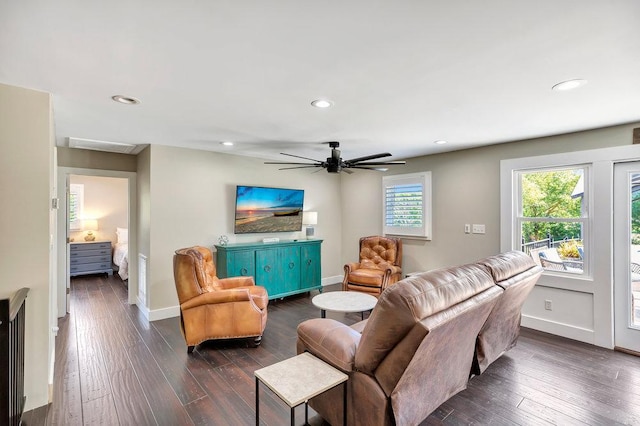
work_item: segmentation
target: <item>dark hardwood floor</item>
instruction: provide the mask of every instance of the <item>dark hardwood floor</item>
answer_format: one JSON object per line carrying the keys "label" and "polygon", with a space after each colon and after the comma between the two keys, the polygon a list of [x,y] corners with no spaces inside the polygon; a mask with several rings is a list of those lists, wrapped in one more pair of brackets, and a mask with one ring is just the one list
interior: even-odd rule
{"label": "dark hardwood floor", "polygon": [[[117,277],[73,278],[71,313],[59,321],[60,330],[57,338],[53,404],[24,414],[24,425],[79,425],[83,424],[130,425],[255,425],[254,370],[295,355],[296,326],[303,320],[319,316],[319,311],[312,306],[308,295],[270,302],[267,328],[260,347],[254,349],[245,341],[209,342],[199,346],[190,357],[180,333],[177,317],[148,323],[137,308],[126,303],[126,288]],[[486,372],[470,381],[468,389],[455,396],[438,408],[423,424],[535,425],[544,424],[570,425],[587,424],[591,425],[640,424],[640,358],[530,330],[523,329],[518,345],[492,365]],[[289,409],[267,390],[261,387],[261,420],[268,425],[289,424]],[[350,324],[359,320],[360,314],[339,314],[327,312],[327,316]],[[311,411],[311,425],[322,425],[322,419]],[[297,424],[303,424],[304,409],[296,410]]]}

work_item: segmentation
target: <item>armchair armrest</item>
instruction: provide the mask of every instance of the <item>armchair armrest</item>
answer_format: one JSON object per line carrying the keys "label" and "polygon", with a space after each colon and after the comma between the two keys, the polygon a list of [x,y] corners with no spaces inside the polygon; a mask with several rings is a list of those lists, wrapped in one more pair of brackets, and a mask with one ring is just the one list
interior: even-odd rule
{"label": "armchair armrest", "polygon": [[344,270],[347,274],[355,270],[360,269],[361,266],[359,262],[352,262],[344,265]]}
{"label": "armchair armrest", "polygon": [[218,279],[218,285],[223,289],[232,289],[238,287],[244,287],[256,285],[254,279],[252,276],[240,276],[238,277],[234,277],[222,278]]}
{"label": "armchair armrest", "polygon": [[401,274],[402,270],[402,268],[395,265],[388,265],[385,269],[390,275],[397,274]]}
{"label": "armchair armrest", "polygon": [[181,305],[181,309],[185,310],[199,306],[206,305],[234,302],[251,301],[250,292],[246,289],[235,289],[215,291],[201,294],[185,302]]}
{"label": "armchair armrest", "polygon": [[298,325],[297,332],[298,336],[297,345],[297,351],[300,353],[307,351],[328,363],[341,370],[348,373],[354,370],[355,353],[361,338],[361,334],[352,328],[332,319],[318,318],[305,321]]}

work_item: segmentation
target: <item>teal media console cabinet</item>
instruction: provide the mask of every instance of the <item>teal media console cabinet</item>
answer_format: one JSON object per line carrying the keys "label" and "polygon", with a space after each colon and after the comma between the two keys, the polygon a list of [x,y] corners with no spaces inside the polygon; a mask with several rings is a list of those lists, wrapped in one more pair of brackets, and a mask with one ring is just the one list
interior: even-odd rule
{"label": "teal media console cabinet", "polygon": [[321,288],[321,246],[322,240],[312,240],[288,240],[271,243],[245,243],[222,245],[216,245],[216,261],[217,275],[221,278],[237,276],[253,276],[257,285],[265,286],[270,299],[279,298]]}

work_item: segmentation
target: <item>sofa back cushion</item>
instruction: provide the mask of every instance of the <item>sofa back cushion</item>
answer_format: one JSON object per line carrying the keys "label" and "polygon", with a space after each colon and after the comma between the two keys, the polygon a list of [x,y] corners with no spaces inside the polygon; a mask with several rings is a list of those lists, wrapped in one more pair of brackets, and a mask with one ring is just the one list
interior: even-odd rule
{"label": "sofa back cushion", "polygon": [[409,277],[386,289],[381,295],[363,331],[355,359],[356,369],[372,376],[380,364],[399,343],[409,337],[403,344],[405,348],[404,360],[399,359],[394,363],[397,377],[389,377],[387,381],[396,382],[427,331],[420,331],[420,327],[416,328],[416,324],[428,317],[443,311],[495,286],[492,278],[484,267],[477,265],[465,265],[457,267],[431,271]]}
{"label": "sofa back cushion", "polygon": [[520,251],[511,251],[488,257],[479,261],[478,264],[485,266],[489,271],[497,285],[502,287],[509,286],[509,281],[523,273],[530,271],[538,273],[539,269],[531,257]]}
{"label": "sofa back cushion", "polygon": [[520,332],[521,313],[522,307],[543,271],[541,267],[537,265],[531,257],[522,252],[513,251],[489,257],[478,262],[480,264],[488,268],[495,280],[497,285],[504,289],[503,295],[493,309],[478,335],[473,370],[474,374],[480,374],[494,361],[515,345]]}
{"label": "sofa back cushion", "polygon": [[381,364],[376,371],[376,378],[390,398],[396,424],[418,424],[439,406],[453,395],[466,388],[469,376],[477,334],[502,292],[495,284],[486,290],[445,310],[426,318],[415,326],[424,330],[425,335],[396,382],[393,373],[395,360],[403,342],[397,346]]}

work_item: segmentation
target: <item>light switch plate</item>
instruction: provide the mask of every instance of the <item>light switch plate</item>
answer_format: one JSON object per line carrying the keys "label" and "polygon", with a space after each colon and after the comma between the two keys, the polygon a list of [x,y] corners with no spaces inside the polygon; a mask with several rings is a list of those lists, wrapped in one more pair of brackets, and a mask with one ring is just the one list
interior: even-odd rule
{"label": "light switch plate", "polygon": [[485,234],[485,225],[483,224],[473,224],[472,227],[472,233],[477,234]]}

